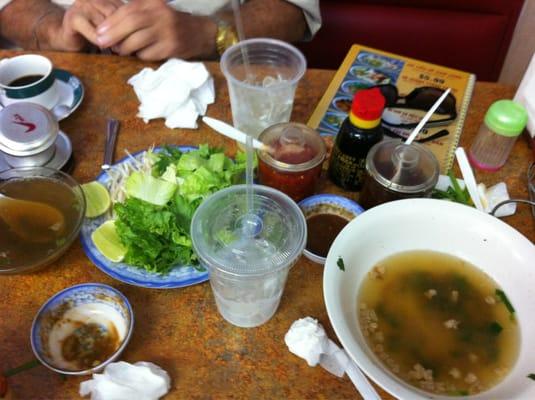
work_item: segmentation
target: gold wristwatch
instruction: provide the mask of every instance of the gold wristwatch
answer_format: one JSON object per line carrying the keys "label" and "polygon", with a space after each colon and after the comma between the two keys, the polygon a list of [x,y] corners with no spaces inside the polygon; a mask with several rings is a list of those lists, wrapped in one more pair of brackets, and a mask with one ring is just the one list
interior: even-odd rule
{"label": "gold wristwatch", "polygon": [[237,43],[238,39],[237,33],[234,27],[226,21],[220,20],[217,24],[216,45],[217,53],[221,56],[227,48]]}

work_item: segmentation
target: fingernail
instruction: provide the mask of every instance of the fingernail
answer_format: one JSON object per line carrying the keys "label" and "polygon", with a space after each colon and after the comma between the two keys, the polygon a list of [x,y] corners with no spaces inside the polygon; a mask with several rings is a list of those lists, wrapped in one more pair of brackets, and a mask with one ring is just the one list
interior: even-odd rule
{"label": "fingernail", "polygon": [[97,32],[98,34],[102,34],[106,32],[109,28],[107,24],[101,24],[101,25],[97,27]]}
{"label": "fingernail", "polygon": [[99,46],[103,47],[107,47],[108,38],[107,36],[99,35],[96,39],[99,45]]}

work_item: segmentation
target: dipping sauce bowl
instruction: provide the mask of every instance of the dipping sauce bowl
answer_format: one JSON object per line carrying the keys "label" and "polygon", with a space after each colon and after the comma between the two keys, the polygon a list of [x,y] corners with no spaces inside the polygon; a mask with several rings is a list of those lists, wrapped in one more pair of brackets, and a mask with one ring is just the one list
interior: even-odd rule
{"label": "dipping sauce bowl", "polygon": [[342,196],[331,194],[318,194],[306,198],[299,202],[298,204],[306,218],[308,235],[304,255],[312,261],[320,264],[324,264],[331,245],[342,229],[353,219],[364,211],[362,207],[354,201]]}
{"label": "dipping sauce bowl", "polygon": [[39,310],[33,322],[31,330],[31,345],[36,358],[44,365],[54,371],[69,375],[88,375],[99,371],[111,362],[117,359],[128,343],[133,329],[134,317],[132,309],[127,299],[122,293],[110,286],[98,283],[86,283],[67,288],[52,296]]}
{"label": "dipping sauce bowl", "polygon": [[290,196],[294,201],[298,201],[314,193],[321,173],[322,165],[326,155],[326,147],[323,140],[318,132],[301,123],[281,123],[269,127],[260,134],[259,140],[265,144],[269,150],[262,150],[257,153],[259,158],[258,175],[261,184],[275,188]]}

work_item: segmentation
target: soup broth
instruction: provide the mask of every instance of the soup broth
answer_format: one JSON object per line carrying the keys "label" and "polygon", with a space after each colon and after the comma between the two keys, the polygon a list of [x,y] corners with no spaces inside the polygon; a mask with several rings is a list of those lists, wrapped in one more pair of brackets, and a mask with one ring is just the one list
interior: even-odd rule
{"label": "soup broth", "polygon": [[380,262],[370,271],[360,287],[358,298],[358,316],[360,327],[369,347],[387,369],[406,382],[426,391],[438,394],[458,396],[475,394],[487,390],[501,381],[512,368],[518,356],[520,335],[512,306],[503,292],[491,278],[474,266],[456,257],[440,253],[427,251],[413,251],[394,255]]}
{"label": "soup broth", "polygon": [[0,182],[0,192],[12,198],[43,203],[53,206],[63,215],[65,227],[60,234],[48,229],[48,237],[44,235],[45,230],[40,222],[47,220],[44,218],[40,221],[24,217],[24,209],[16,210],[20,215],[20,220],[24,222],[28,232],[36,232],[36,240],[25,239],[12,230],[4,220],[0,217],[0,269],[31,265],[51,256],[57,248],[62,246],[70,233],[74,230],[78,220],[80,201],[70,187],[56,179],[38,178],[26,178],[24,179],[17,179]]}

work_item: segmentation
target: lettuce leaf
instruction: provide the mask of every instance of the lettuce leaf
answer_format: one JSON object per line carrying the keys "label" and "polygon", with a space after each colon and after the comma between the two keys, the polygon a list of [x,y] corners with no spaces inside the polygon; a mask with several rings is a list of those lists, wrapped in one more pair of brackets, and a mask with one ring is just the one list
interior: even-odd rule
{"label": "lettuce leaf", "polygon": [[204,199],[213,193],[236,183],[243,182],[246,162],[245,155],[238,153],[235,162],[227,157],[222,150],[211,148],[207,145],[200,145],[199,149],[182,153],[177,148],[167,147],[161,152],[154,154],[155,162],[151,173],[132,172],[126,182],[127,199],[123,202],[115,204],[114,209],[117,216],[116,229],[121,241],[127,249],[124,262],[140,267],[152,272],[165,273],[176,265],[199,265],[191,244],[190,231],[191,220],[195,211]]}

